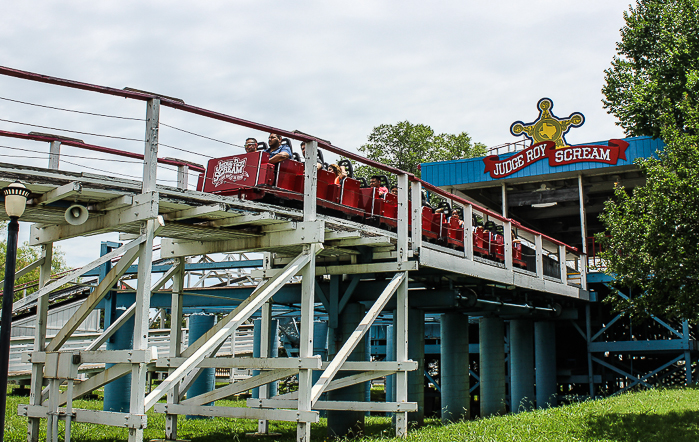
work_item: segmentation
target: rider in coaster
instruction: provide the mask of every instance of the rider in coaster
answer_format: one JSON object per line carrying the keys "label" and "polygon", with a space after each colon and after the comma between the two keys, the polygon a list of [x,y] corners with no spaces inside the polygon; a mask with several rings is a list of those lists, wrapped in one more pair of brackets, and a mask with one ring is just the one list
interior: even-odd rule
{"label": "rider in coaster", "polygon": [[397,196],[398,194],[398,187],[395,185],[391,187],[390,192],[392,194]]}
{"label": "rider in coaster", "polygon": [[[306,142],[304,141],[302,141],[300,145],[301,146],[302,154],[302,160],[305,161],[305,150]],[[317,163],[317,168],[319,171],[322,167],[322,165],[319,160]]]}
{"label": "rider in coaster", "polygon": [[376,175],[370,178],[370,187],[374,187],[378,188],[378,193],[380,198],[385,198],[385,196],[388,192],[387,188],[381,185],[380,177]]}
{"label": "rider in coaster", "polygon": [[285,144],[283,145],[281,144],[282,138],[280,134],[270,133],[269,138],[269,148],[267,151],[270,155],[269,163],[276,164],[288,159],[292,156],[291,150],[289,146]]}
{"label": "rider in coaster", "polygon": [[451,222],[452,219],[454,219],[458,221],[458,224],[459,228],[463,228],[464,227],[464,223],[463,220],[460,219],[460,215],[458,209],[453,209],[451,213],[451,216],[449,220]]}
{"label": "rider in coaster", "polygon": [[335,179],[334,184],[340,184],[344,179],[347,175],[346,174],[342,168],[336,164],[330,164],[332,165],[328,166],[328,170],[332,172],[335,176]]}
{"label": "rider in coaster", "polygon": [[251,153],[257,151],[258,144],[256,139],[251,137],[246,139],[245,144],[245,149],[246,153]]}

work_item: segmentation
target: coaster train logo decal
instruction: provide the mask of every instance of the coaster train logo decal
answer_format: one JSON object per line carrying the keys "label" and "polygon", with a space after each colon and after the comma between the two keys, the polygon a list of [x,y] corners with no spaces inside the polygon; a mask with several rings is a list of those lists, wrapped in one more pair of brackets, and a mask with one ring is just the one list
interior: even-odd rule
{"label": "coaster train logo decal", "polygon": [[540,160],[547,158],[551,167],[583,162],[599,162],[614,165],[619,159],[626,160],[625,151],[629,144],[622,140],[610,140],[607,146],[592,145],[580,146],[568,146],[565,139],[565,135],[571,127],[580,127],[584,122],[584,116],[577,112],[564,119],[560,119],[551,113],[553,102],[548,98],[542,98],[537,105],[540,112],[538,117],[534,122],[526,124],[520,121],[513,123],[510,129],[512,135],[518,136],[523,134],[533,143],[529,147],[501,161],[497,155],[492,155],[484,158],[485,168],[484,173],[490,173],[491,177],[495,179],[506,177]]}

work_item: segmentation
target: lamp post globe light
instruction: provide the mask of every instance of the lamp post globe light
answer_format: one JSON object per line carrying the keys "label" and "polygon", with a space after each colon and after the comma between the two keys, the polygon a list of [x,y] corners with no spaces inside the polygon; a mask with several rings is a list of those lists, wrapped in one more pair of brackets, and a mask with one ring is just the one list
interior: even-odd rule
{"label": "lamp post globe light", "polygon": [[[10,219],[8,226],[8,233],[6,253],[5,274],[4,286],[2,298],[2,316],[0,326],[0,388],[4,385],[7,392],[8,382],[9,360],[13,300],[14,296],[14,288],[17,245],[19,226],[18,219],[24,213],[27,198],[31,192],[23,185],[17,181],[3,189],[5,210]],[[4,441],[4,428],[6,405],[6,394],[2,393],[0,397],[0,423],[0,442]]]}

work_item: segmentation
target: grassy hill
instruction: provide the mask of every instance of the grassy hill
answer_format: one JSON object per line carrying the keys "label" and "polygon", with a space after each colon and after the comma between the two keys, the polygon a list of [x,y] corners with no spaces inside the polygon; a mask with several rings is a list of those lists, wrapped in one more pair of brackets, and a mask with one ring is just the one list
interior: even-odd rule
{"label": "grassy hill", "polygon": [[[699,440],[699,388],[683,388],[635,392],[600,400],[583,402],[556,408],[445,425],[435,424],[409,431],[408,441],[452,442],[457,441],[663,441],[679,442]],[[244,433],[256,431],[256,421],[216,419],[182,420],[179,426],[179,438],[197,442],[246,440]],[[71,438],[75,442],[103,442],[127,439],[127,430],[83,424],[73,424]],[[7,417],[5,424],[5,441],[26,441],[26,419],[16,416],[17,404],[28,402],[26,397],[8,396]],[[360,441],[392,440],[393,431],[390,426],[390,418],[372,417],[367,419],[367,436]],[[164,437],[164,416],[149,412],[145,440]],[[295,424],[273,422],[270,426],[273,432],[281,433],[281,437],[262,439],[265,440],[295,441]],[[313,426],[313,440],[325,441],[325,422],[323,418],[320,423]],[[101,409],[102,403],[98,400],[81,400],[75,402],[74,407]],[[221,401],[220,405],[243,406],[244,401]],[[60,440],[64,437],[61,423]]]}

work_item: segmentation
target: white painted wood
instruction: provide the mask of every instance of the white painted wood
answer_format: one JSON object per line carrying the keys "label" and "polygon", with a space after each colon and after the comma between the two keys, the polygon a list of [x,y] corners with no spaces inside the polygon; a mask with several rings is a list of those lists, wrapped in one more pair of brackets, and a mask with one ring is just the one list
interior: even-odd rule
{"label": "white painted wood", "polygon": [[109,200],[89,205],[88,208],[89,210],[98,211],[108,211],[120,209],[133,205],[134,199],[134,195],[124,195]]}
{"label": "white painted wood", "polygon": [[182,404],[189,405],[201,405],[218,400],[224,399],[228,397],[274,381],[298,374],[298,369],[279,369],[281,370],[265,371],[258,375],[239,381],[192,398],[189,398],[182,401]]}
{"label": "white painted wood", "polygon": [[132,248],[125,253],[119,261],[110,271],[106,276],[81,305],[78,309],[64,325],[47,346],[47,351],[57,351],[69,337],[93,310],[106,294],[113,286],[114,282],[124,274],[136,258],[138,253],[138,249]]}
{"label": "white painted wood", "polygon": [[50,145],[48,168],[52,170],[59,170],[60,154],[60,150],[61,142],[57,140],[51,142]]}
{"label": "white painted wood", "polygon": [[[126,413],[111,412],[95,410],[90,410],[75,408],[73,412],[72,420],[76,422],[106,425],[110,426],[142,429],[146,427],[148,418],[144,415],[140,416]],[[50,407],[21,404],[18,408],[18,414],[22,416],[40,418],[46,418],[50,409]],[[60,408],[56,411],[60,414],[59,418],[65,418],[66,408]]]}
{"label": "white painted wood", "polygon": [[[397,299],[396,314],[396,361],[401,362],[408,361],[408,273],[406,272],[401,284],[398,287],[396,295]],[[404,371],[395,374],[396,402],[404,403],[407,402],[408,388],[408,373]],[[396,437],[407,438],[407,412],[398,412],[395,416]]]}
{"label": "white painted wood", "polygon": [[473,208],[470,204],[465,206],[461,206],[463,210],[464,218],[463,220],[464,224],[464,255],[465,259],[469,260],[473,260],[473,230],[474,232],[473,223]]}
{"label": "white painted wood", "polygon": [[512,233],[512,225],[510,221],[503,222],[504,238],[504,252],[505,268],[511,271],[513,267],[513,262],[512,258],[513,254]]}
{"label": "white painted wood", "polygon": [[183,164],[178,166],[177,185],[177,189],[188,190],[189,174],[189,165]]}
{"label": "white painted wood", "polygon": [[559,245],[558,247],[559,269],[560,267],[561,283],[567,286],[567,278],[566,255],[566,249],[564,245]]}
{"label": "white painted wood", "polygon": [[[316,273],[326,275],[340,275],[345,274],[350,275],[354,274],[375,273],[393,273],[401,271],[413,271],[418,270],[420,264],[416,261],[398,262],[375,263],[367,264],[352,264],[325,266],[316,266]],[[281,269],[264,269],[251,272],[251,276],[255,278],[268,278],[277,275]]]}
{"label": "white painted wood", "polygon": [[[43,257],[42,257],[35,261],[34,261],[20,270],[15,273],[15,281],[32,271],[38,267],[43,265],[45,261]],[[0,285],[4,285],[4,279],[0,281]],[[47,246],[52,247],[52,245],[50,244]]]}
{"label": "white painted wood", "polygon": [[111,211],[102,216],[90,217],[85,223],[78,225],[65,224],[42,227],[32,224],[30,232],[30,245],[39,245],[84,235],[90,235],[106,231],[117,231],[122,226],[129,224],[157,218],[158,214],[158,195],[155,191],[145,194],[134,196],[134,206],[118,210]]}
{"label": "white painted wood", "polygon": [[[374,371],[372,372],[365,372],[343,377],[339,379],[334,379],[325,389],[326,392],[335,390],[349,386],[370,381],[376,379],[395,373],[395,371]],[[271,400],[280,399],[289,399],[298,400],[298,391],[294,391],[286,394],[276,396]],[[252,406],[249,401],[248,399],[248,406]]]}
{"label": "white painted wood", "polygon": [[142,193],[152,192],[156,190],[157,167],[159,124],[160,98],[152,98],[147,103],[145,140],[144,157],[143,180]]}
{"label": "white painted wood", "polygon": [[218,212],[226,213],[226,205],[218,203],[210,205],[194,207],[174,212],[167,213],[163,215],[164,221],[178,221],[180,220],[194,218]]}
{"label": "white painted wood", "polygon": [[398,193],[397,224],[397,231],[398,241],[397,245],[398,259],[399,262],[407,262],[409,253],[408,246],[409,242],[408,233],[409,233],[408,222],[410,214],[408,208],[408,192],[409,188],[408,175],[404,174],[399,174],[397,177]]}
{"label": "white painted wood", "polygon": [[369,329],[371,325],[401,284],[401,283],[407,279],[407,272],[396,274],[383,291],[353,332],[340,349],[333,360],[323,372],[318,380],[313,386],[311,393],[311,400],[314,405],[316,403],[327,386],[331,381],[364,335]]}
{"label": "white painted wood", "polygon": [[304,180],[304,198],[303,203],[304,221],[311,222],[316,221],[317,203],[316,197],[317,193],[317,148],[318,146],[316,141],[306,142],[305,149]]}
{"label": "white painted wood", "polygon": [[411,182],[411,206],[412,212],[410,216],[412,217],[411,224],[411,240],[413,255],[418,255],[422,244],[422,195],[421,182]]}
{"label": "white painted wood", "polygon": [[[274,337],[271,336],[272,314],[272,301],[271,298],[262,306],[261,312],[260,355],[261,358],[270,358],[270,352],[271,342],[274,342]],[[263,434],[268,433],[269,427],[267,419],[260,419],[258,422],[258,433]],[[258,389],[259,398],[264,399],[269,398],[269,384],[263,384]]]}
{"label": "white painted wood", "polygon": [[[221,357],[205,358],[197,367],[204,368],[243,368],[259,370],[284,369],[312,369],[317,370],[321,369],[321,361],[319,356],[313,356],[306,358],[256,358],[246,357],[242,358],[230,357]],[[180,357],[167,357],[156,360],[156,367],[161,368],[174,368],[179,366],[186,361],[186,358]]]}
{"label": "white painted wood", "polygon": [[[315,301],[316,261],[316,255],[322,246],[318,244],[313,244],[308,247],[308,253],[312,256],[302,270],[301,305],[301,315],[299,353],[299,358],[309,358],[313,356],[314,309]],[[312,369],[301,369],[298,376],[299,388],[299,394],[296,406],[299,412],[310,412],[312,405]],[[310,442],[311,428],[309,421],[300,421],[297,425],[297,442]],[[316,170],[315,161],[309,163],[310,159],[306,158],[306,170],[311,169]],[[307,167],[310,163],[314,167]],[[306,151],[308,156],[308,145]]]}
{"label": "white painted wood", "polygon": [[135,307],[135,302],[125,311],[94,341],[86,348],[86,351],[90,351],[98,349],[127,321],[134,315]]}
{"label": "white painted wood", "polygon": [[67,198],[75,195],[81,193],[82,189],[82,183],[76,181],[58,187],[52,190],[45,193],[40,197],[35,200],[35,204],[44,205]]}
{"label": "white painted wood", "polygon": [[174,384],[179,382],[207,356],[233,333],[238,326],[247,319],[265,302],[272,296],[311,259],[308,252],[304,251],[291,263],[285,267],[285,271],[276,278],[271,279],[257,288],[253,293],[226,317],[182,353],[188,360],[167,377],[163,382],[146,397],[145,406],[146,410],[150,409],[160,398],[164,394],[172,388]]}
{"label": "white painted wood", "polygon": [[[343,401],[317,401],[313,406],[314,410],[364,411],[381,412],[412,412],[417,411],[417,402],[365,402]],[[252,408],[265,408],[269,409],[278,408],[292,408],[296,405],[296,401],[291,399],[247,399],[247,405]]]}
{"label": "white painted wood", "polygon": [[[178,257],[176,263],[177,263],[176,270],[173,276],[173,282],[171,302],[171,323],[169,349],[169,356],[175,358],[179,357],[181,351],[182,337],[183,296],[186,259],[183,257]],[[177,440],[177,435],[178,431],[177,426],[178,416],[175,414],[166,414],[166,423],[165,428],[166,434],[166,438],[170,440]],[[180,398],[179,383],[175,383],[172,388],[167,394],[167,404],[174,404],[179,403]],[[170,375],[174,369],[167,371]]]}
{"label": "white painted wood", "polygon": [[255,237],[248,237],[226,240],[203,242],[205,241],[177,241],[163,238],[161,245],[161,256],[168,257],[199,255],[214,253],[231,253],[239,251],[257,251],[266,249],[273,250],[281,244],[299,245],[323,242],[325,228],[323,220],[314,222],[298,222],[296,230],[291,231],[273,232],[263,236]]}
{"label": "white painted wood", "polygon": [[[399,371],[412,371],[417,369],[418,365],[416,361],[408,360],[404,360],[402,361],[345,361],[341,369],[343,371],[362,371],[366,372],[377,371],[390,371],[394,372]],[[332,363],[328,361],[323,361],[321,369],[325,370]]]}
{"label": "white painted wood", "polygon": [[277,421],[300,422],[304,422],[315,423],[319,421],[318,412],[312,411],[307,411],[303,412],[295,410],[268,410],[239,407],[203,406],[191,406],[179,404],[156,404],[155,411],[159,413],[182,414],[187,414],[218,417],[250,419],[259,419],[264,418]]}
{"label": "white painted wood", "polygon": [[47,284],[42,288],[36,292],[18,301],[13,304],[13,313],[30,304],[37,299],[44,296],[54,290],[76,279],[85,273],[118,256],[125,253],[137,246],[145,240],[145,236],[141,235],[140,237],[120,247],[90,263],[49,284]]}
{"label": "white painted wood", "polygon": [[543,268],[543,239],[541,235],[535,235],[535,242],[536,264],[536,277],[540,279],[544,279]]}
{"label": "white painted wood", "polygon": [[[42,296],[37,301],[34,335],[34,351],[44,351],[47,332],[48,300],[48,296]],[[53,244],[49,243],[42,246],[41,258],[34,262],[40,265],[39,287],[40,291],[50,281],[53,253]],[[30,393],[29,404],[33,406],[40,406],[42,402],[43,374],[43,364],[32,364],[32,375],[30,383]],[[37,418],[29,418],[28,423],[27,440],[30,442],[38,442],[40,430],[40,420]],[[56,169],[58,166],[58,159],[56,159]],[[32,267],[34,263],[24,268]]]}
{"label": "white painted wood", "polygon": [[[83,395],[102,387],[112,381],[120,378],[130,373],[131,371],[131,363],[119,363],[91,376],[91,377],[86,380],[75,385],[73,390],[72,399],[77,399]],[[66,403],[69,396],[67,391],[61,393],[58,399],[59,406]]]}
{"label": "white painted wood", "polygon": [[506,184],[506,183],[502,181],[501,188],[501,197],[502,201],[501,210],[502,216],[506,218],[508,217],[507,193]]}
{"label": "white painted wood", "polygon": [[277,222],[281,223],[289,220],[285,217],[272,212],[261,212],[241,214],[236,215],[235,212],[231,212],[229,217],[217,220],[210,221],[209,225],[216,228],[231,227],[250,224],[265,224]]}

